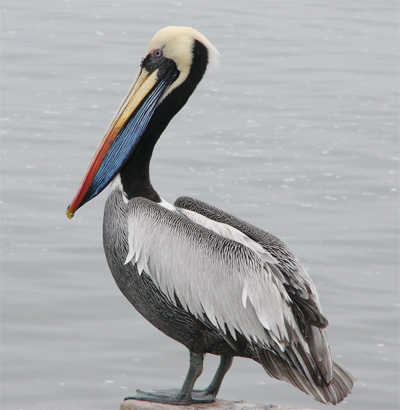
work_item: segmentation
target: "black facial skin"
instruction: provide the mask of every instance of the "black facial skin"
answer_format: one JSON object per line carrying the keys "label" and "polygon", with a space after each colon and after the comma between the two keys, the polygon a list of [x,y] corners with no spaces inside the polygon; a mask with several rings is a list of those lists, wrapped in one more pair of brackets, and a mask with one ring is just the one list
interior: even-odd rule
{"label": "black facial skin", "polygon": [[141,62],[141,67],[147,70],[150,74],[159,68],[157,75],[157,79],[163,78],[168,71],[174,66],[175,66],[175,62],[173,60],[166,58],[163,54],[163,48],[156,48],[149,53]]}

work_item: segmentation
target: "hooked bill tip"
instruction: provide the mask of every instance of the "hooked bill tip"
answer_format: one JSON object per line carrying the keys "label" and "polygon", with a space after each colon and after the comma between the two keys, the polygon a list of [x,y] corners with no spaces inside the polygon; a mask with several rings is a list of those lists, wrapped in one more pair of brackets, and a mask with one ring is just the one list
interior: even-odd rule
{"label": "hooked bill tip", "polygon": [[72,219],[74,215],[74,213],[70,211],[70,205],[68,205],[66,212],[66,214],[68,218],[68,219]]}

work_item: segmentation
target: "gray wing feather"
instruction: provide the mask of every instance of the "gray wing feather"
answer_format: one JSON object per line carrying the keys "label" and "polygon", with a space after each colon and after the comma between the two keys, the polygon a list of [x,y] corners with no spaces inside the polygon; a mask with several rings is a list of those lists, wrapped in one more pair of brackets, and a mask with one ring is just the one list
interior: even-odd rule
{"label": "gray wing feather", "polygon": [[[284,351],[288,343],[294,341],[308,351],[308,345],[298,326],[291,307],[291,301],[283,285],[276,277],[270,268],[276,261],[270,254],[254,244],[254,240],[243,238],[242,232],[238,237],[257,249],[254,250],[235,240],[226,237],[239,234],[228,227],[219,227],[212,229],[199,225],[199,217],[185,216],[143,198],[130,199],[127,210],[129,238],[129,253],[125,263],[136,263],[140,274],[144,270],[159,288],[174,303],[178,300],[185,309],[201,320],[206,318],[223,332],[228,328],[232,336],[238,331],[250,341],[265,347],[272,347]],[[225,230],[225,237],[215,231]]]}

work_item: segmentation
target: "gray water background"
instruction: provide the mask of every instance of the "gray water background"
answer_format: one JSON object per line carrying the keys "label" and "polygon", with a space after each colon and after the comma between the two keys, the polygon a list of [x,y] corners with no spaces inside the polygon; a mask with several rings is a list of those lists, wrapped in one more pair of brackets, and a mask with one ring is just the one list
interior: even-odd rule
{"label": "gray water background", "polygon": [[[189,366],[187,350],[148,324],[121,295],[108,270],[102,248],[102,214],[106,193],[84,206],[70,222],[65,216],[65,209],[72,198],[94,150],[137,71],[148,42],[157,30],[168,25],[190,25],[202,31],[221,52],[221,68],[207,75],[185,108],[172,122],[156,147],[152,165],[153,184],[170,203],[181,194],[203,199],[279,236],[302,260],[315,281],[330,326],[328,330],[333,357],[359,378],[353,394],[341,405],[342,409],[398,409],[399,401],[398,159],[398,74],[398,3],[394,1],[158,1],[54,1],[2,0],[2,16],[1,229],[2,262],[1,277],[1,409],[117,409],[124,396],[140,389],[179,387]],[[270,379],[259,365],[249,360],[236,359],[222,386],[220,397],[313,408],[327,408],[287,384]],[[198,386],[205,387],[214,373],[218,359],[208,356]]]}

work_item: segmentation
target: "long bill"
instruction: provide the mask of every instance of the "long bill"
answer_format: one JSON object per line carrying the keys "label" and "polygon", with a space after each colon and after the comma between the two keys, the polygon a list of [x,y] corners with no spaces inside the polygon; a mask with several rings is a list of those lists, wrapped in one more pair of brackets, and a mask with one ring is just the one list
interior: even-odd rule
{"label": "long bill", "polygon": [[158,78],[159,68],[150,73],[143,67],[139,72],[129,91],[116,113],[97,149],[88,167],[76,194],[66,212],[68,218],[72,219],[76,210],[100,193],[118,173],[133,152],[153,115],[161,98],[166,90],[175,80],[178,74],[177,69],[171,68],[162,78]]}

